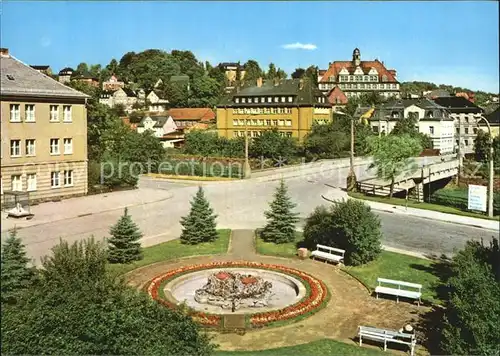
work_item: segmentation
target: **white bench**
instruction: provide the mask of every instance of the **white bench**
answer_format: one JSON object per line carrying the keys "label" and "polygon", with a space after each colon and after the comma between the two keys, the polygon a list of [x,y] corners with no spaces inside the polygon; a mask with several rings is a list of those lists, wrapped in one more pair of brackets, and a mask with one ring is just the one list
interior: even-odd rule
{"label": "white bench", "polygon": [[362,346],[362,338],[363,338],[375,341],[382,341],[384,344],[384,351],[388,350],[387,349],[387,343],[389,342],[408,345],[410,349],[410,355],[413,356],[416,343],[416,338],[414,334],[401,333],[397,331],[383,329],[371,327],[359,326],[358,337],[359,335],[359,345]]}
{"label": "white bench", "polygon": [[340,249],[327,246],[319,244],[317,244],[317,249],[314,251],[312,251],[311,255],[313,259],[318,258],[324,259],[326,261],[330,261],[335,263],[339,263],[344,261],[345,250]]}
{"label": "white bench", "polygon": [[[413,283],[382,278],[377,278],[378,286],[374,289],[378,300],[378,293],[387,294],[396,296],[398,303],[399,301],[399,297],[403,297],[417,300],[419,305],[421,301],[421,294],[422,285]],[[392,286],[397,286],[397,288],[392,287],[382,286],[382,284],[388,284]],[[414,290],[402,289],[404,288],[411,288],[416,289],[419,291]]]}

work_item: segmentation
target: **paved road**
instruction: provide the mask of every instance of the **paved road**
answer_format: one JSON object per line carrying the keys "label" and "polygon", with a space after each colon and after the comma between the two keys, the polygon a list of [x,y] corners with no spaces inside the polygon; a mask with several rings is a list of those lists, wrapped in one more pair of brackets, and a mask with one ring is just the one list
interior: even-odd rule
{"label": "paved road", "polygon": [[[450,254],[454,248],[461,248],[468,238],[489,240],[496,232],[413,217],[379,212],[385,236],[383,243],[389,246],[419,252],[439,254],[443,253]],[[265,219],[263,213],[268,207],[278,181],[249,180],[226,183],[204,183],[207,196],[218,216],[218,226],[236,229],[252,229],[264,225]],[[189,202],[198,188],[194,185],[147,179],[142,179],[139,186],[170,191],[173,195],[170,199],[148,204],[130,207],[129,212],[144,234],[143,245],[147,246],[177,238],[180,233],[180,217],[187,214],[190,206]],[[23,228],[17,233],[26,243],[28,254],[33,258],[35,263],[39,263],[40,257],[48,253],[53,245],[57,244],[60,238],[73,242],[94,235],[98,240],[108,235],[109,227],[116,222],[122,213],[122,209],[118,209],[80,217]],[[316,206],[330,204],[320,197],[331,189],[325,183],[338,187],[345,186],[345,177],[348,169],[343,169],[310,176],[303,176],[286,179],[293,200],[298,203],[297,209],[302,219],[308,216]],[[346,195],[339,188],[336,192],[340,199]],[[78,199],[73,199],[71,204],[78,204]],[[363,176],[361,167],[357,176]]]}

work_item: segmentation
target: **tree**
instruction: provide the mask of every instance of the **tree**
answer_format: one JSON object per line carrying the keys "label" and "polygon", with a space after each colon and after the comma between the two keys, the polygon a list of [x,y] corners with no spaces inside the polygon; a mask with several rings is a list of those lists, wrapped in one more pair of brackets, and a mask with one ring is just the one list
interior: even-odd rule
{"label": "tree", "polygon": [[190,107],[213,107],[219,102],[220,96],[223,88],[217,80],[207,76],[205,76],[196,78],[193,82],[192,89],[192,93],[190,103]]}
{"label": "tree", "polygon": [[130,263],[134,261],[140,260],[143,258],[141,246],[139,241],[143,236],[138,227],[132,220],[130,215],[128,215],[128,208],[124,208],[124,214],[115,225],[111,227],[110,232],[111,236],[108,240],[108,261],[111,263]]}
{"label": "tree", "polygon": [[287,188],[283,179],[282,179],[274,195],[274,199],[270,204],[270,209],[264,213],[267,220],[267,223],[262,232],[262,237],[265,241],[272,242],[279,244],[295,241],[295,225],[298,221],[297,214],[292,211],[296,206],[296,204],[292,202],[288,194]]}
{"label": "tree", "polygon": [[304,146],[306,155],[311,156],[314,158],[336,158],[346,156],[348,151],[350,142],[349,137],[345,132],[339,130],[339,125],[333,122],[322,125],[313,125],[310,133],[307,134],[304,140]]}
{"label": "tree", "polygon": [[78,65],[75,71],[74,75],[83,75],[88,73],[89,71],[89,67],[87,63],[83,62],[79,64]]}
{"label": "tree", "polygon": [[152,300],[146,295],[128,287],[121,278],[117,279],[107,271],[106,251],[103,245],[91,239],[69,245],[64,241],[54,248],[52,255],[44,259],[39,283],[27,290],[21,302],[2,308],[1,328],[2,334],[2,354],[116,355],[170,355],[168,354],[209,356],[213,348],[205,334],[200,332],[199,326],[189,317],[167,308]]}
{"label": "tree", "polygon": [[213,210],[210,206],[208,201],[205,197],[203,188],[200,186],[194,198],[191,203],[191,209],[188,215],[182,218],[180,223],[183,227],[182,233],[180,238],[182,243],[187,244],[197,244],[203,242],[208,242],[215,241],[218,236],[216,229],[216,221],[217,215],[213,214]]}
{"label": "tree", "polygon": [[377,170],[377,175],[381,178],[390,180],[390,198],[392,198],[394,190],[394,186],[396,177],[405,172],[414,169],[411,165],[414,161],[410,158],[419,154],[422,150],[421,144],[418,140],[407,135],[389,135],[380,137],[371,137],[369,141],[370,146],[374,159],[374,165]]}
{"label": "tree", "polygon": [[245,63],[244,67],[245,69],[245,73],[244,80],[247,82],[255,82],[258,78],[262,78],[264,77],[264,73],[261,69],[257,61],[253,60],[249,60]]}
{"label": "tree", "polygon": [[275,67],[274,63],[270,63],[269,66],[268,72],[266,74],[266,79],[273,80],[276,78],[277,78],[277,74],[276,65]]}
{"label": "tree", "polygon": [[449,298],[447,298],[441,344],[444,353],[458,355],[493,355],[498,352],[500,329],[500,272],[500,251],[497,239],[495,237],[489,247],[476,241],[468,241],[464,249],[458,252],[454,257],[451,264],[451,274],[446,283],[449,289]]}
{"label": "tree", "polygon": [[300,79],[304,77],[305,73],[305,69],[303,68],[296,68],[294,72],[291,75],[292,79]]}
{"label": "tree", "polygon": [[28,288],[34,277],[34,273],[33,269],[27,267],[29,260],[26,256],[25,247],[21,239],[17,237],[17,232],[15,229],[10,232],[9,236],[2,245],[1,258],[1,297],[2,303],[6,302],[11,303],[15,302],[19,292]]}
{"label": "tree", "polygon": [[280,68],[278,68],[276,76],[278,79],[282,80],[287,78],[287,73],[283,70]]}
{"label": "tree", "polygon": [[250,156],[258,158],[262,157],[271,158],[280,162],[285,162],[296,154],[298,149],[296,140],[291,137],[282,136],[276,128],[272,130],[267,130],[262,132],[261,136],[254,138],[250,147]]}
{"label": "tree", "polygon": [[[491,139],[489,133],[482,131],[484,130],[479,129],[474,143],[475,155],[476,161],[485,163],[489,163],[490,157]],[[493,149],[494,147],[493,156],[494,166],[497,170],[500,166],[500,136],[496,136],[493,140]]]}
{"label": "tree", "polygon": [[381,251],[381,246],[380,241],[382,236],[380,220],[371,210],[369,206],[360,201],[349,199],[350,200],[335,203],[328,209],[324,207],[319,207],[307,218],[304,230],[304,240],[307,246],[314,248],[316,244],[322,244],[346,250],[345,251],[345,263],[354,266],[361,265],[376,259],[379,255]]}
{"label": "tree", "polygon": [[407,117],[400,118],[391,132],[391,134],[396,135],[407,135],[416,139],[420,141],[421,145],[424,149],[433,147],[432,140],[429,136],[423,133],[419,132],[418,125],[418,119],[410,113]]}
{"label": "tree", "polygon": [[171,107],[188,107],[189,92],[188,89],[189,83],[181,81],[171,81],[164,84],[164,88],[163,92],[165,97],[169,100]]}
{"label": "tree", "polygon": [[311,65],[306,69],[304,73],[304,77],[308,78],[312,84],[313,83],[316,87],[318,84],[318,80],[319,68],[316,66]]}

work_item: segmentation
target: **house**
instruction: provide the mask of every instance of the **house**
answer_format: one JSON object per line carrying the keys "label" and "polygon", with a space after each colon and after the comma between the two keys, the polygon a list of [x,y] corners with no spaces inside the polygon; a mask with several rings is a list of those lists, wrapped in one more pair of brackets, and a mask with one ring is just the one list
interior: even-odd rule
{"label": "house", "polygon": [[[170,147],[174,147],[174,143],[168,135],[174,133],[178,132],[178,128],[175,123],[173,118],[170,116],[150,116],[148,115],[143,118],[137,126],[137,132],[142,133],[148,131],[148,130],[154,133],[155,137],[159,138],[165,148]],[[182,137],[176,138],[172,139],[176,142],[180,140],[184,140],[183,134]]]}
{"label": "house", "polygon": [[197,127],[200,128],[208,128],[208,124],[214,121],[215,117],[215,113],[212,109],[208,108],[173,108],[168,111],[168,115],[172,117],[176,124],[178,129],[182,130],[189,129],[196,125],[201,124],[205,124]]}
{"label": "house", "polygon": [[125,86],[125,83],[122,81],[118,80],[118,78],[114,75],[112,75],[108,81],[103,82],[102,87],[103,91],[108,91],[113,92]]}
{"label": "house", "polygon": [[434,149],[439,149],[441,154],[449,154],[455,152],[454,130],[454,121],[447,109],[431,100],[426,98],[422,99],[404,99],[392,100],[375,108],[374,112],[368,120],[374,132],[381,134],[386,134],[392,131],[400,118],[414,117],[418,123],[418,130],[431,138]]}
{"label": "house", "polygon": [[69,67],[66,67],[59,71],[58,76],[58,80],[61,84],[62,83],[70,82],[71,78],[73,75],[75,71],[73,69]]}
{"label": "house", "polygon": [[133,110],[132,106],[139,101],[136,93],[132,90],[128,88],[120,88],[113,92],[108,91],[102,92],[99,98],[99,102],[102,104],[107,105],[112,108],[118,105],[122,105],[126,112],[132,112]]}
{"label": "house", "polygon": [[161,94],[157,91],[153,90],[147,94],[146,99],[147,106],[149,111],[152,112],[162,112],[166,110],[169,102],[168,100],[161,98]]}
{"label": "house", "polygon": [[475,94],[472,92],[458,92],[454,95],[458,97],[463,97],[469,101],[473,103],[475,102]]}
{"label": "house", "polygon": [[386,98],[393,97],[400,98],[400,85],[397,79],[396,70],[392,69],[387,69],[384,64],[377,59],[373,61],[362,61],[359,48],[355,48],[353,52],[351,61],[335,61],[329,64],[329,68],[325,71],[319,70],[318,83],[319,89],[327,95],[337,87],[343,92],[348,99],[352,97],[358,97],[365,93],[375,92]]}
{"label": "house", "polygon": [[422,96],[426,98],[433,99],[445,97],[450,97],[452,96],[448,90],[442,89],[437,89],[429,91],[424,91],[422,94]]}
{"label": "house", "polygon": [[333,105],[332,106],[334,112],[337,111],[344,109],[347,104],[348,100],[347,97],[343,91],[337,86],[336,86],[327,94],[328,102]]}
{"label": "house", "polygon": [[91,86],[98,88],[99,86],[99,79],[95,77],[88,72],[80,74],[78,74],[71,77],[71,80],[73,80],[85,83]]}
{"label": "house", "polygon": [[[229,86],[233,86],[236,81],[239,80],[243,80],[246,72],[244,66],[238,63],[232,62],[224,62],[219,64],[219,67],[224,71],[225,75],[228,80]],[[240,78],[236,78],[238,70],[239,70],[240,74]]]}
{"label": "house", "polygon": [[65,197],[87,194],[87,116],[86,103],[89,96],[70,88],[29,66],[9,54],[8,49],[1,49],[0,54],[1,75],[0,82],[1,126],[1,194],[8,192],[28,192],[31,200],[42,201]]}
{"label": "house", "polygon": [[30,67],[46,75],[51,76],[52,76],[52,70],[49,65],[30,65]]}
{"label": "house", "polygon": [[229,138],[248,135],[252,137],[260,136],[263,131],[277,128],[282,135],[296,138],[301,141],[311,129],[314,123],[325,123],[332,120],[332,107],[327,98],[309,79],[297,79],[265,81],[260,78],[254,83],[249,83],[242,87],[238,87],[217,105],[217,130],[220,136]]}
{"label": "house", "polygon": [[477,134],[478,126],[478,120],[484,115],[484,111],[479,107],[462,96],[435,97],[433,101],[439,105],[447,109],[454,121],[455,133],[455,144],[456,148],[461,143],[461,154],[470,154],[474,152],[474,142]]}
{"label": "house", "polygon": [[[487,120],[489,124],[491,129],[492,137],[498,137],[500,134],[500,107],[497,108],[497,109],[489,114],[485,115],[485,119]],[[486,132],[488,132],[488,128],[485,122],[481,120],[478,124],[480,129]]]}

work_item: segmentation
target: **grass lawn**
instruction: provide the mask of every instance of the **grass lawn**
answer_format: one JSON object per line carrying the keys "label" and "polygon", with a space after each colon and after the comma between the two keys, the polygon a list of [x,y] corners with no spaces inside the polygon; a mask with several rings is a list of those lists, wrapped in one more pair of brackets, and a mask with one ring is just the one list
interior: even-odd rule
{"label": "grass lawn", "polygon": [[123,274],[137,268],[151,264],[156,262],[195,255],[202,255],[223,254],[227,252],[231,232],[228,228],[223,230],[218,230],[219,237],[216,241],[209,243],[203,243],[196,245],[183,245],[179,239],[166,242],[149,247],[143,249],[144,258],[142,260],[129,264],[119,264],[109,265],[109,269],[112,273]]}
{"label": "grass lawn", "polygon": [[217,351],[213,354],[216,356],[288,356],[292,355],[303,356],[335,356],[340,355],[347,356],[351,355],[368,356],[377,356],[386,355],[388,354],[375,349],[351,345],[341,342],[329,339],[324,339],[301,345],[277,348],[258,351]]}
{"label": "grass lawn", "polygon": [[[265,255],[277,256],[282,257],[295,257],[297,253],[297,242],[286,243],[282,244],[277,244],[270,242],[266,242],[259,237],[259,233],[257,230],[256,235],[257,235],[256,240],[256,250],[258,254]],[[296,231],[296,241],[302,241],[302,233]]]}
{"label": "grass lawn", "polygon": [[432,273],[437,267],[436,262],[415,257],[386,251],[383,251],[381,255],[377,260],[358,267],[345,267],[344,270],[357,278],[372,290],[377,286],[377,278],[379,277],[415,283],[422,284],[422,299],[438,304],[441,302],[438,298],[435,289],[440,283],[439,277]]}
{"label": "grass lawn", "polygon": [[[407,206],[413,208],[428,210],[458,215],[491,220],[500,220],[500,216],[495,216],[491,218],[485,215],[478,213],[463,211],[459,209],[452,207],[429,203],[412,201],[408,199]],[[361,193],[353,192],[348,192],[348,195],[354,198],[382,203],[402,206],[406,206],[406,200],[401,198],[393,198],[365,195]]]}

